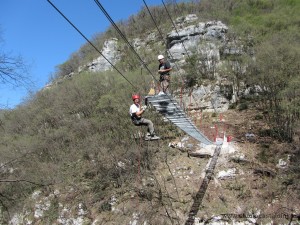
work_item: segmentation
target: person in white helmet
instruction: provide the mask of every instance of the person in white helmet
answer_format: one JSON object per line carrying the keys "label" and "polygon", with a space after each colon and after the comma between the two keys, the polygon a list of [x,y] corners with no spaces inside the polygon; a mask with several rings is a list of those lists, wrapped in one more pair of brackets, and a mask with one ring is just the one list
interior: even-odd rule
{"label": "person in white helmet", "polygon": [[158,72],[160,75],[159,82],[160,80],[160,93],[161,91],[166,94],[168,91],[170,80],[170,72],[172,69],[170,63],[166,60],[165,59],[163,55],[158,55],[159,66],[158,71]]}

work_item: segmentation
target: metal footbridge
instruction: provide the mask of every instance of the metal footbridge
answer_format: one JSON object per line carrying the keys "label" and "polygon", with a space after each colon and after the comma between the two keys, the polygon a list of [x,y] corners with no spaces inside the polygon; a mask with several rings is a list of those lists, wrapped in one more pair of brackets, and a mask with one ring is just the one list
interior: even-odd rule
{"label": "metal footbridge", "polygon": [[186,115],[179,105],[178,104],[170,95],[164,94],[162,95],[146,96],[147,101],[147,105],[149,103],[160,113],[167,119],[179,128],[195,139],[204,144],[209,145],[213,144],[213,142],[211,141],[203,134],[201,132]]}

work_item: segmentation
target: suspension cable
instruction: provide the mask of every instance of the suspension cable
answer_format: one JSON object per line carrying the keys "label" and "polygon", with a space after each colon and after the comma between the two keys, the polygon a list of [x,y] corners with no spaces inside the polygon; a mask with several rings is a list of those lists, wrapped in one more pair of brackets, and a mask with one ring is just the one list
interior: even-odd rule
{"label": "suspension cable", "polygon": [[103,55],[103,54],[88,38],[74,25],[61,11],[49,0],[47,0],[58,13],[74,28],[89,44],[105,59],[120,75],[135,89],[137,89],[137,87],[129,81],[115,65],[110,62],[108,58]]}

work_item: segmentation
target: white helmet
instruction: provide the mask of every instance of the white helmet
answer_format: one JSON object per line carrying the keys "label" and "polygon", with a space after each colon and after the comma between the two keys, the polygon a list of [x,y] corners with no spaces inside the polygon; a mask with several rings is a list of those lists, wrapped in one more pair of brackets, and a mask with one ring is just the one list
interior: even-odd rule
{"label": "white helmet", "polygon": [[164,56],[162,55],[158,55],[158,60],[164,59]]}

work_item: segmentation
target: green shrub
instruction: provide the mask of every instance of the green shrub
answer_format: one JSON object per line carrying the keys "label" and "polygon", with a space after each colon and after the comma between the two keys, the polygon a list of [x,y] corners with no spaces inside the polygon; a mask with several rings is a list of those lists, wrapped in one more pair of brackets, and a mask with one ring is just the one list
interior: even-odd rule
{"label": "green shrub", "polygon": [[229,109],[236,109],[237,105],[238,104],[233,103],[229,105]]}
{"label": "green shrub", "polygon": [[267,163],[268,161],[268,157],[269,157],[267,153],[267,149],[264,148],[263,147],[257,156],[257,158],[260,162]]}
{"label": "green shrub", "polygon": [[111,211],[112,207],[110,203],[106,201],[100,205],[100,209],[99,210],[100,212],[107,211]]}
{"label": "green shrub", "polygon": [[239,112],[240,111],[248,109],[248,104],[245,102],[241,103],[240,103],[238,107]]}
{"label": "green shrub", "polygon": [[262,120],[263,119],[263,115],[259,114],[257,114],[256,116],[255,114],[255,119],[258,120]]}

